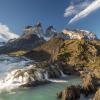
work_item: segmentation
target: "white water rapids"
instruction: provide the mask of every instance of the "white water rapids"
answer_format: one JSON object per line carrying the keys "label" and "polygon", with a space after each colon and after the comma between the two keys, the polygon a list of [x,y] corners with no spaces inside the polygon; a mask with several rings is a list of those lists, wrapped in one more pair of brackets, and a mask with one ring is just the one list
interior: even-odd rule
{"label": "white water rapids", "polygon": [[[33,65],[31,65],[27,66],[27,63],[28,65],[31,61],[30,60],[23,57],[22,58],[20,57],[21,58],[17,57],[10,57],[6,55],[1,55],[0,58],[0,92],[7,91],[11,91],[11,90],[19,88],[19,86],[24,85],[22,84],[26,84],[31,81],[32,82],[34,82],[36,80],[42,81],[47,80],[49,81],[58,83],[67,82],[66,80],[60,79],[49,79],[48,76],[48,72],[40,69],[37,70],[37,69],[34,71],[35,66]],[[60,71],[62,77],[66,77],[62,71]],[[30,72],[33,71],[32,73]]]}
{"label": "white water rapids", "polygon": [[[15,82],[14,84],[13,79],[13,74],[15,70],[16,69],[25,67],[29,62],[32,62],[30,60],[24,57],[13,57],[6,55],[0,55],[0,91],[7,91],[5,90],[9,91],[15,88],[17,88],[22,84],[19,82]],[[20,76],[18,80],[19,80],[20,82],[21,78]],[[9,72],[12,71],[11,73]]]}

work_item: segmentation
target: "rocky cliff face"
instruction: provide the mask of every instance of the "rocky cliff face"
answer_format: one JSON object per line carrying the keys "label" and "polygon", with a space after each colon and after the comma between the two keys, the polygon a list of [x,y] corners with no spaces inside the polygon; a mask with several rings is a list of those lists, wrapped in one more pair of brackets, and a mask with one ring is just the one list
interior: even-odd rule
{"label": "rocky cliff face", "polygon": [[57,36],[57,32],[54,28],[53,26],[49,26],[46,30],[45,32],[45,36],[44,37],[47,41],[56,36]]}

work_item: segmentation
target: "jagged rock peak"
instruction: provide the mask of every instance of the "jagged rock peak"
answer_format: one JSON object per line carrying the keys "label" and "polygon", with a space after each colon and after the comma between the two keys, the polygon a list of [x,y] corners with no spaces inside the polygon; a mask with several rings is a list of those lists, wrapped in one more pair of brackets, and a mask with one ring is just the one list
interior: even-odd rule
{"label": "jagged rock peak", "polygon": [[27,29],[32,28],[33,27],[29,25],[24,28]]}
{"label": "jagged rock peak", "polygon": [[30,26],[30,25],[25,27],[24,32],[23,36],[24,35],[29,34],[34,34],[38,36],[39,38],[43,37],[43,33],[44,34],[41,22],[37,21],[39,22],[36,22],[36,24],[32,26]]}
{"label": "jagged rock peak", "polygon": [[55,33],[57,33],[55,28],[51,25],[47,27],[46,32],[51,32],[51,31]]}
{"label": "jagged rock peak", "polygon": [[49,26],[48,26],[45,32],[45,37],[47,37],[51,38],[57,34],[56,29],[51,25]]}
{"label": "jagged rock peak", "polygon": [[55,28],[51,25],[47,28],[47,30],[51,30]]}
{"label": "jagged rock peak", "polygon": [[28,29],[36,27],[42,27],[42,23],[39,21],[38,20],[34,26],[30,25],[26,26],[25,29]]}
{"label": "jagged rock peak", "polygon": [[42,23],[39,21],[37,21],[35,25],[37,27],[42,27]]}

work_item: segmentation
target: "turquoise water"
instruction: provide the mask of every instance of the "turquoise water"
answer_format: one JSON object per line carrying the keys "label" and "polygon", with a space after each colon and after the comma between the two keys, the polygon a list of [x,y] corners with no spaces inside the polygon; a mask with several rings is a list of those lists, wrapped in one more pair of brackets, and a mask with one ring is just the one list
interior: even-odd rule
{"label": "turquoise water", "polygon": [[41,86],[36,87],[29,89],[19,90],[7,93],[1,93],[0,96],[0,100],[57,100],[56,95],[56,93],[62,90],[66,87],[70,85],[71,85],[75,84],[73,85],[80,84],[81,84],[81,79],[76,77],[71,78],[73,77],[69,78],[67,78],[68,82],[64,83],[52,83]]}

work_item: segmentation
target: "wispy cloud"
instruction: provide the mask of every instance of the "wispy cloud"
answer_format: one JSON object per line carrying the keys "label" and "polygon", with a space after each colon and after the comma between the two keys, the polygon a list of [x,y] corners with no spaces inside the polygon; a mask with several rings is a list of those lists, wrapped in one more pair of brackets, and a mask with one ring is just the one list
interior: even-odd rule
{"label": "wispy cloud", "polygon": [[10,39],[17,38],[18,36],[18,35],[10,31],[10,30],[8,26],[1,23],[0,24],[0,41],[1,39],[5,41],[6,41]]}
{"label": "wispy cloud", "polygon": [[79,20],[87,16],[91,13],[99,8],[100,8],[100,0],[75,0],[71,2],[70,6],[66,8],[64,15],[66,17],[73,15],[73,16],[69,22],[69,24]]}

